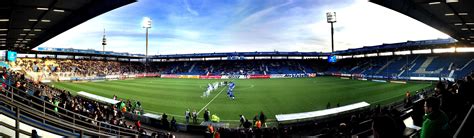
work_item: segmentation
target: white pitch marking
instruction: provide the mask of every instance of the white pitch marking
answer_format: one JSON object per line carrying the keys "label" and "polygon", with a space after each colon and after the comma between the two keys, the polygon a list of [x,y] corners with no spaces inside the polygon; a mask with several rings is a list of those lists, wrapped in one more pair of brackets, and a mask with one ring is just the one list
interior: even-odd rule
{"label": "white pitch marking", "polygon": [[226,87],[222,88],[220,92],[217,94],[216,93],[216,97],[215,95],[213,99],[210,100],[212,101],[210,101],[201,109],[196,113],[198,114],[203,110],[215,99],[222,93],[223,90],[224,92],[225,88]]}

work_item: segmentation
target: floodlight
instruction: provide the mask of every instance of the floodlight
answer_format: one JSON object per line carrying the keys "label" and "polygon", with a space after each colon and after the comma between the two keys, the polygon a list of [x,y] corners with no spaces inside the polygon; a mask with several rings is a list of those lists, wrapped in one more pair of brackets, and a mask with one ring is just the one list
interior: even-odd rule
{"label": "floodlight", "polygon": [[151,28],[151,24],[152,20],[148,17],[144,17],[143,22],[142,20],[142,24],[143,28]]}
{"label": "floodlight", "polygon": [[327,22],[330,23],[335,23],[336,21],[336,12],[328,12],[326,13],[327,17]]}

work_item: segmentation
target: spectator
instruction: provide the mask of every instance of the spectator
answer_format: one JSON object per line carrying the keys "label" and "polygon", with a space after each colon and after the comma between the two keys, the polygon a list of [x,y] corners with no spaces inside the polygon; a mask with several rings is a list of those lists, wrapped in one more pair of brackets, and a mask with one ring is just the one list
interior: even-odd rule
{"label": "spectator", "polygon": [[31,134],[31,138],[39,138],[40,137],[35,129],[33,129]]}
{"label": "spectator", "polygon": [[207,109],[206,108],[203,116],[205,117],[203,117],[205,122],[208,122],[210,118],[210,111]]}
{"label": "spectator", "polygon": [[421,138],[425,138],[440,137],[440,138],[444,137],[448,137],[448,124],[449,120],[447,115],[440,109],[440,101],[434,97],[430,97],[425,101],[425,105],[424,107],[426,115],[425,114],[424,120],[421,131]]}
{"label": "spectator", "polygon": [[250,120],[246,119],[243,125],[243,127],[248,129],[249,128],[251,127],[252,123],[248,121]]}
{"label": "spectator", "polygon": [[176,131],[177,130],[177,126],[176,121],[174,117],[172,117],[171,124],[171,129],[172,131]]}
{"label": "spectator", "polygon": [[141,125],[141,123],[139,119],[138,121],[136,121],[135,125],[138,131],[139,129],[140,131]]}
{"label": "spectator", "polygon": [[245,118],[243,115],[240,115],[240,123],[239,127],[242,127],[244,124],[246,119]]}
{"label": "spectator", "polygon": [[258,114],[256,114],[253,119],[253,123],[254,125],[259,118]]}
{"label": "spectator", "polygon": [[399,130],[398,126],[394,120],[390,117],[385,115],[381,116],[378,116],[373,118],[372,127],[373,134],[375,138],[398,138],[402,136],[402,134]]}
{"label": "spectator", "polygon": [[189,120],[191,115],[190,116],[190,111],[188,108],[185,112],[186,125],[187,124],[189,124]]}
{"label": "spectator", "polygon": [[208,126],[208,131],[211,135],[214,134],[214,128],[210,123]]}
{"label": "spectator", "polygon": [[192,115],[193,123],[196,124],[197,122],[197,114],[196,110],[193,110]]}
{"label": "spectator", "polygon": [[167,115],[165,114],[162,115],[162,119],[161,122],[162,120],[162,125],[163,129],[167,130],[168,129],[170,128],[170,123],[167,119]]}
{"label": "spectator", "polygon": [[262,122],[259,120],[258,119],[255,123],[255,127],[258,129],[260,129],[262,125]]}
{"label": "spectator", "polygon": [[411,104],[411,95],[409,91],[406,91],[405,95],[404,104],[405,102],[405,107],[407,107],[411,106],[412,102]]}
{"label": "spectator", "polygon": [[266,118],[267,119],[264,113],[263,114],[263,110],[260,114],[259,119],[260,120],[262,125],[266,127],[266,123],[265,125],[266,122]]}

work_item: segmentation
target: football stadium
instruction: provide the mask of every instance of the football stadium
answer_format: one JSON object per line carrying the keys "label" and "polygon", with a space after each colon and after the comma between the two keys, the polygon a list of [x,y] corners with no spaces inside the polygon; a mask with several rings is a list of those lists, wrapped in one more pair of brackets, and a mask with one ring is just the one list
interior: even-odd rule
{"label": "football stadium", "polygon": [[[474,16],[473,0],[343,0],[346,2],[332,2],[319,0],[301,1],[243,1],[225,2],[221,1],[81,0],[68,1],[54,0],[31,1],[21,0],[7,0],[0,3],[0,70],[2,89],[0,96],[0,137],[224,137],[381,137],[472,137],[474,125]],[[348,20],[361,11],[372,8],[380,10],[379,18],[372,14],[360,19]],[[371,20],[388,20],[396,19],[395,23],[388,23],[379,28],[370,24]],[[413,33],[397,34],[397,24]],[[310,11],[317,14],[318,19],[308,19]],[[363,36],[374,29],[379,36]],[[366,29],[354,31],[353,27]]]}

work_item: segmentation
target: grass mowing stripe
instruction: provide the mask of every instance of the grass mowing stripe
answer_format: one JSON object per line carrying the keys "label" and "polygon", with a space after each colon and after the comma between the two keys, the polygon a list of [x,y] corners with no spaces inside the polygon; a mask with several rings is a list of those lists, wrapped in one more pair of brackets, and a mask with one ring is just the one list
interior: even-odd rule
{"label": "grass mowing stripe", "polygon": [[[424,88],[430,84],[399,84],[381,83],[368,81],[350,80],[344,80],[334,77],[318,77],[316,78],[282,79],[256,79],[234,80],[237,84],[234,93],[237,99],[231,100],[226,96],[220,96],[223,90],[218,93],[213,92],[210,96],[214,99],[204,99],[199,97],[205,89],[207,84],[219,81],[232,81],[230,80],[211,80],[189,79],[173,79],[145,78],[130,80],[123,80],[86,83],[53,83],[59,88],[75,91],[84,91],[103,96],[110,97],[114,94],[121,98],[139,100],[146,112],[162,113],[165,112],[170,115],[176,116],[178,121],[184,121],[184,111],[189,108],[198,111],[203,107],[210,109],[212,113],[218,114],[221,119],[233,123],[237,122],[239,113],[249,118],[262,111],[266,113],[269,119],[274,119],[274,114],[305,112],[324,109],[329,101],[333,106],[337,103],[341,103],[341,105],[350,104],[362,101],[366,101],[370,103],[386,103],[391,101],[402,100],[404,94],[407,90],[412,91]],[[202,114],[203,109],[199,112]]]}
{"label": "grass mowing stripe", "polygon": [[147,94],[154,94],[149,96],[155,96],[153,95],[160,96],[189,96],[189,93],[185,91],[188,90],[197,90],[195,89],[186,88],[175,90],[177,89],[171,89],[174,88],[176,87],[168,86],[163,90],[169,91],[174,90],[173,93],[170,93],[162,92],[163,86],[162,89],[154,90],[150,90],[150,88],[156,88],[154,87],[150,87],[145,85],[138,87],[128,87],[121,85],[110,85],[112,84],[107,85],[95,84],[91,84],[89,85],[94,85],[101,88],[112,87],[123,88],[123,90],[127,90],[133,92],[135,92]]}
{"label": "grass mowing stripe", "polygon": [[115,82],[113,83],[109,83],[104,85],[122,85],[134,87],[145,88],[155,88],[159,89],[164,88],[188,90],[195,90],[200,88],[199,85],[185,85],[188,87],[184,87],[175,85],[162,85],[152,84],[154,85],[143,83],[133,83],[119,82]]}

